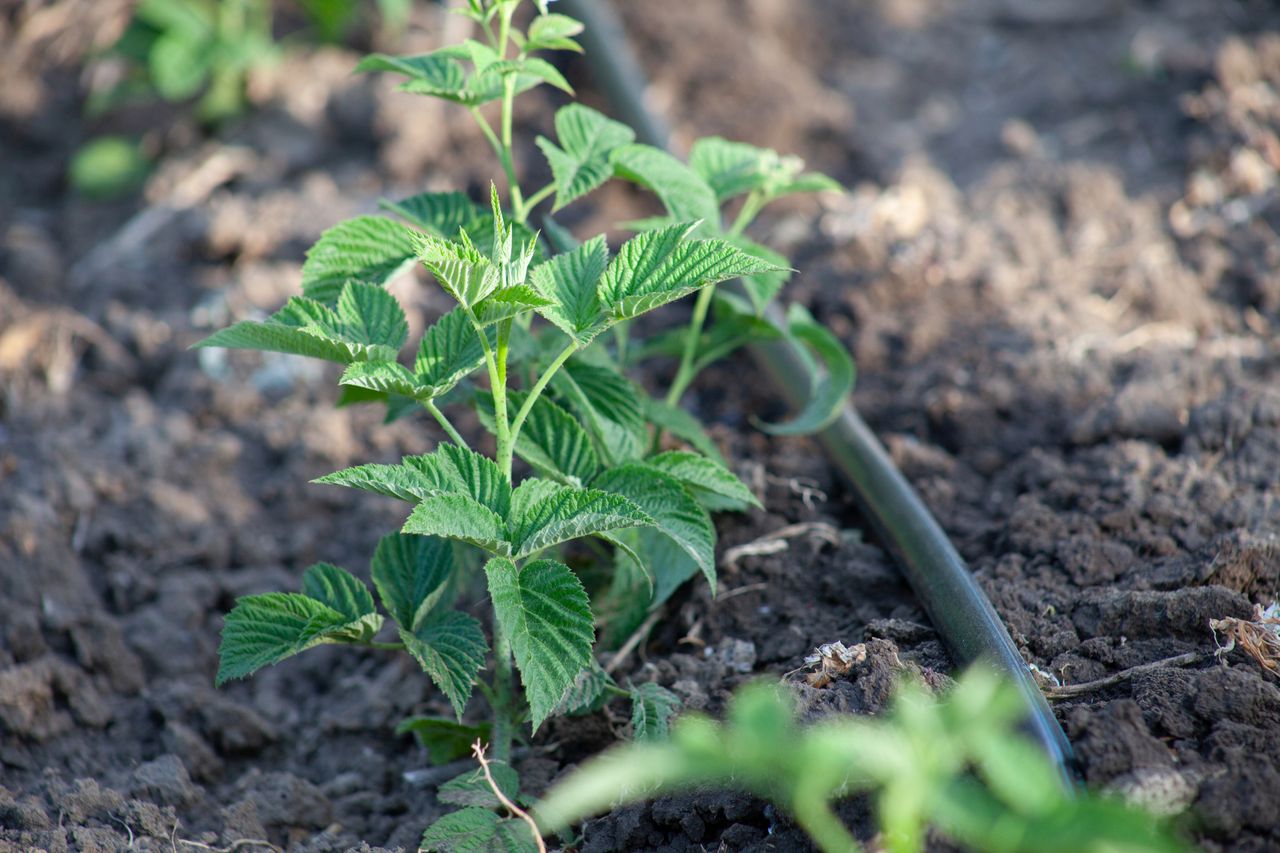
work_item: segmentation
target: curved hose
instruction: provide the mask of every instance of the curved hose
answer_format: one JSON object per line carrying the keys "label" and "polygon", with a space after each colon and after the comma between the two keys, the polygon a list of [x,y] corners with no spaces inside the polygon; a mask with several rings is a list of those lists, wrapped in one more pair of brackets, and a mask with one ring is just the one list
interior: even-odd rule
{"label": "curved hose", "polygon": [[[1026,705],[1030,732],[1053,762],[1068,790],[1074,787],[1072,748],[1002,621],[936,520],[896,467],[879,441],[849,402],[835,422],[818,437],[853,489],[863,511],[890,550],[953,658],[962,666],[984,661],[1017,685]],[[647,80],[628,42],[619,19],[605,0],[560,0],[565,13],[582,21],[587,28],[580,37],[593,73],[620,118],[636,129],[639,140],[665,149],[669,144],[670,128],[643,103]],[[780,341],[753,345],[750,352],[792,406],[804,405],[803,390],[810,386],[804,355],[792,341]],[[786,323],[779,307],[770,304],[767,319],[785,329]]]}

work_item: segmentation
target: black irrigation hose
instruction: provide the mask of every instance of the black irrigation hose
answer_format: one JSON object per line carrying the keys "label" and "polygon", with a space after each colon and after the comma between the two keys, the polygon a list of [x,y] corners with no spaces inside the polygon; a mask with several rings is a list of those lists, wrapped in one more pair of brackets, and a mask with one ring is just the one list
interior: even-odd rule
{"label": "black irrigation hose", "polygon": [[[823,446],[853,487],[863,511],[896,558],[914,592],[955,660],[963,666],[984,660],[1017,685],[1027,706],[1030,731],[1051,759],[1069,790],[1074,786],[1072,750],[1067,739],[1008,632],[949,539],[851,404],[847,404],[838,419],[819,436]],[[621,119],[635,128],[641,141],[666,149],[670,130],[643,102],[647,81],[626,38],[620,21],[606,0],[560,0],[565,13],[582,21],[587,28],[580,38],[593,73]],[[785,341],[754,345],[750,352],[792,405],[800,406],[809,383],[804,357],[795,344]],[[768,319],[784,328],[786,322],[777,306],[770,306]]]}

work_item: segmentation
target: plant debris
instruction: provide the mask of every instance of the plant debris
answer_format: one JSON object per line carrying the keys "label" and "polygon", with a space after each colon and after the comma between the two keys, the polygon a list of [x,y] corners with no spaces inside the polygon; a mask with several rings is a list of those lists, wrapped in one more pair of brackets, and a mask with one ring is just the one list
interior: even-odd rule
{"label": "plant debris", "polygon": [[1225,645],[1219,643],[1219,655],[1224,655],[1234,649],[1237,645],[1269,672],[1280,677],[1280,602],[1273,602],[1265,609],[1255,604],[1253,618],[1249,620],[1232,617],[1210,620],[1210,627],[1216,634],[1220,631],[1226,635],[1227,641]]}

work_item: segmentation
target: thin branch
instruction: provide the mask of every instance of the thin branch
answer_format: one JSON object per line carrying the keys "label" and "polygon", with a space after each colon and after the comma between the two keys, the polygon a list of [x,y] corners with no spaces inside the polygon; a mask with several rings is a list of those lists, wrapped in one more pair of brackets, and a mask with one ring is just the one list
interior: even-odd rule
{"label": "thin branch", "polygon": [[423,401],[423,405],[456,444],[467,450],[471,449],[468,443],[461,435],[451,422],[435,404],[433,400]]}
{"label": "thin branch", "polygon": [[647,637],[662,616],[665,611],[665,606],[654,610],[632,634],[604,668],[605,673],[612,675]]}
{"label": "thin branch", "polygon": [[1042,688],[1044,695],[1051,700],[1058,700],[1070,698],[1110,687],[1144,673],[1164,668],[1191,665],[1209,658],[1211,654],[1196,652],[1191,652],[1128,668],[1099,679],[1083,683]]}
{"label": "thin branch", "polygon": [[480,764],[490,788],[505,808],[525,822],[530,828],[539,853],[547,853],[547,849],[536,823],[531,816],[508,798],[495,781],[492,775],[489,763],[485,756],[485,749],[481,742],[478,738],[472,746],[472,750],[476,759]]}
{"label": "thin branch", "polygon": [[513,445],[518,438],[521,427],[529,414],[534,404],[543,391],[550,380],[563,365],[578,349],[577,341],[572,341],[556,358],[541,375],[529,392],[526,399],[516,414],[510,426],[511,441]]}

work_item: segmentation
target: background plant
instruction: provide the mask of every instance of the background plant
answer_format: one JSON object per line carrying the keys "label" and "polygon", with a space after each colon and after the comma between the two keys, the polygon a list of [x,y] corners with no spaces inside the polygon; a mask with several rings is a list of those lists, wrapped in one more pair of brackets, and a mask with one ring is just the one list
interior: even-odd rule
{"label": "background plant", "polygon": [[[358,69],[401,74],[403,91],[454,101],[474,118],[502,167],[506,186],[481,207],[459,192],[421,194],[383,205],[395,218],[365,215],[328,229],[308,253],[302,272],[302,293],[265,321],[241,321],[198,345],[293,353],[343,363],[340,404],[380,402],[390,418],[425,409],[451,440],[396,464],[359,465],[318,479],[406,501],[413,507],[402,528],[380,542],[369,569],[377,596],[395,627],[396,640],[377,640],[385,622],[368,587],[345,569],[322,563],[307,569],[300,592],[245,596],[226,619],[218,682],[238,678],[323,642],[407,650],[452,703],[454,719],[418,718],[408,722],[440,761],[461,753],[476,735],[489,739],[500,767],[526,718],[536,730],[552,713],[580,713],[619,695],[630,698],[636,737],[661,737],[679,703],[658,685],[619,686],[594,662],[595,622],[600,613],[632,620],[698,572],[715,588],[713,511],[746,509],[757,500],[727,467],[698,422],[674,405],[700,369],[755,336],[796,335],[835,364],[827,371],[814,364],[814,403],[783,432],[815,426],[833,413],[852,379],[852,366],[832,337],[797,310],[788,329],[774,329],[759,316],[786,279],[785,261],[741,233],[765,203],[784,194],[832,186],[824,177],[801,174],[799,161],[717,139],[700,142],[689,167],[656,148],[635,144],[631,129],[572,102],[555,115],[556,140],[537,139],[552,178],[528,194],[520,184],[513,125],[514,98],[542,83],[573,94],[562,73],[535,52],[575,49],[580,23],[540,6],[525,30],[514,26],[519,0],[475,0],[462,9],[483,36],[419,56],[370,55]],[[549,216],[543,218],[547,242],[528,227],[530,216],[545,201],[560,209],[615,177],[638,183],[658,194],[668,215],[632,225],[639,234],[611,251],[603,235],[579,242]],[[458,304],[422,334],[411,368],[398,360],[409,333],[404,310],[383,286],[403,269],[420,264]],[[631,320],[696,292],[692,322],[681,333],[635,341]],[[679,358],[666,400],[653,400],[625,375],[626,366],[670,351]],[[611,547],[588,573],[597,606],[577,573],[559,558],[562,544],[589,537]],[[454,406],[471,406],[495,439],[493,458],[474,452],[446,412]],[[478,551],[491,607],[492,650],[480,620],[456,606],[472,581]],[[463,725],[463,713],[477,683],[493,708],[489,724]],[[745,296],[721,295],[712,326],[708,319],[715,284],[741,277]],[[732,226],[721,226],[721,205],[746,194]],[[517,482],[517,456],[534,472]],[[491,651],[493,678],[479,680]],[[666,450],[664,431],[685,443]]]}
{"label": "background plant", "polygon": [[[628,802],[699,788],[716,787],[744,790],[782,805],[825,852],[862,849],[831,808],[833,801],[862,791],[872,796],[884,847],[893,853],[922,851],[929,826],[968,848],[996,853],[1074,853],[1182,851],[1188,849],[1151,816],[1096,795],[1064,791],[1058,775],[1041,750],[1017,730],[1023,709],[1016,691],[979,666],[966,673],[942,702],[934,699],[921,684],[905,681],[890,711],[883,718],[834,717],[804,729],[796,724],[790,694],[778,685],[761,683],[742,689],[730,703],[724,724],[692,713],[675,722],[669,742],[627,744],[592,760],[551,790],[532,812],[544,833],[560,832],[583,818]],[[492,812],[492,826],[508,829],[528,848],[532,833]]]}

